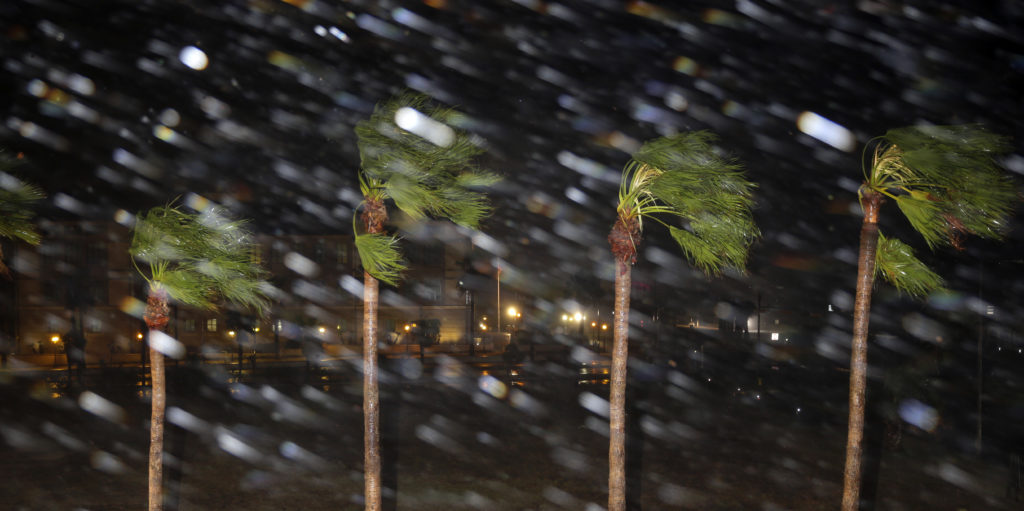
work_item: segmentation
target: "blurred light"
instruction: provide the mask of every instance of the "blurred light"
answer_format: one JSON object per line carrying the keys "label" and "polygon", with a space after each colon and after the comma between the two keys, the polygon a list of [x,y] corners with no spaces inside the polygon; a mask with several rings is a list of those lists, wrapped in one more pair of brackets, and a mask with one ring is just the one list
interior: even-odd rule
{"label": "blurred light", "polygon": [[852,151],[855,147],[856,142],[853,133],[849,130],[842,126],[813,112],[805,111],[799,115],[797,121],[798,129],[802,132],[840,150],[848,152]]}
{"label": "blurred light", "polygon": [[343,42],[347,43],[351,42],[350,37],[344,32],[335,26],[331,26],[329,30],[328,30],[331,35]]}
{"label": "blurred light", "polygon": [[517,315],[517,311],[515,307],[513,306],[511,307],[509,307],[507,312],[510,317],[516,317]]}
{"label": "blurred light", "polygon": [[185,345],[176,339],[158,330],[151,330],[149,342],[151,348],[169,357],[176,359],[183,359],[186,352]]}
{"label": "blurred light", "polygon": [[479,388],[483,391],[498,399],[504,399],[507,395],[508,389],[504,382],[490,375],[482,375],[479,379],[478,384]]}
{"label": "blurred light", "polygon": [[606,324],[602,324],[601,328],[602,330],[606,330],[608,329],[608,325]]}
{"label": "blurred light", "polygon": [[179,56],[180,61],[189,68],[196,70],[202,70],[206,68],[209,62],[206,54],[200,49],[193,46],[187,46],[180,51]]}
{"label": "blurred light", "polygon": [[326,328],[322,326],[321,325],[318,329],[318,331],[320,334],[324,334],[326,332]]}
{"label": "blurred light", "polygon": [[236,332],[233,330],[229,330],[227,333],[228,336],[233,338],[234,336],[235,338]]}
{"label": "blurred light", "polygon": [[404,329],[406,332],[410,331],[410,326],[405,324]]}
{"label": "blurred light", "polygon": [[569,317],[567,314],[563,314],[562,317],[562,321],[568,321]]}
{"label": "blurred light", "polygon": [[905,421],[916,426],[921,429],[930,432],[934,431],[939,422],[939,415],[935,409],[919,401],[912,399],[907,399],[900,403],[898,411],[899,416]]}
{"label": "blurred light", "polygon": [[293,271],[307,277],[311,277],[317,273],[318,267],[316,263],[309,259],[295,252],[290,252],[284,256],[284,265]]}
{"label": "blurred light", "polygon": [[700,68],[697,62],[690,58],[683,56],[678,56],[673,62],[672,66],[674,70],[691,76],[695,76],[700,72]]}
{"label": "blurred light", "polygon": [[159,117],[159,121],[164,124],[170,127],[176,127],[180,123],[181,117],[179,113],[175,109],[171,108],[167,108],[160,113]]}
{"label": "blurred light", "polygon": [[144,336],[142,332],[138,332],[136,335],[137,340],[142,340]]}
{"label": "blurred light", "polygon": [[175,141],[177,137],[177,133],[169,127],[162,125],[157,125],[153,127],[153,135],[157,138],[165,142],[171,143]]}
{"label": "blurred light", "polygon": [[33,79],[28,83],[27,87],[27,91],[32,95],[37,97],[42,98],[46,96],[49,89],[48,85],[41,80],[37,79]]}
{"label": "blurred light", "polygon": [[577,312],[574,316],[574,320],[578,322],[583,321],[581,320],[585,317],[579,312]]}
{"label": "blurred light", "polygon": [[113,422],[118,423],[122,421],[125,417],[125,412],[120,406],[91,391],[84,391],[79,397],[79,405],[82,409]]}
{"label": "blurred light", "polygon": [[447,147],[453,143],[455,136],[454,130],[442,123],[434,120],[414,109],[409,107],[404,107],[397,110],[395,114],[395,122],[398,127],[415,134],[423,138],[440,147]]}
{"label": "blurred light", "polygon": [[212,204],[210,200],[200,195],[190,192],[185,196],[185,204],[190,208],[197,211],[202,212],[208,209]]}
{"label": "blurred light", "polygon": [[779,333],[777,332],[772,332],[771,335],[771,340],[774,341],[778,341],[779,339]]}
{"label": "blurred light", "polygon": [[56,344],[60,342],[60,337],[57,335],[53,335],[50,339],[51,343]]}

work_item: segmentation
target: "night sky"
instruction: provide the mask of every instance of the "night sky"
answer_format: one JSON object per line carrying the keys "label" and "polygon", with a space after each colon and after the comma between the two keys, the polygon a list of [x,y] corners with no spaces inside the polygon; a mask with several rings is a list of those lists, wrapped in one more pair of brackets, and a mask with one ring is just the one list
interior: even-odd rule
{"label": "night sky", "polygon": [[[552,303],[573,296],[572,284],[594,289],[611,278],[611,259],[605,238],[612,222],[619,171],[640,142],[684,130],[710,129],[720,135],[720,150],[741,160],[758,188],[755,218],[764,236],[752,248],[748,275],[730,274],[711,280],[690,268],[662,230],[649,229],[642,247],[636,279],[659,284],[671,307],[708,312],[719,300],[750,305],[759,293],[770,306],[812,311],[851,301],[860,215],[856,197],[863,145],[890,128],[919,123],[944,124],[978,123],[1012,138],[1015,151],[1003,164],[1019,178],[1024,171],[1024,123],[1020,123],[1024,85],[1024,8],[1013,2],[807,2],[763,1],[661,3],[597,1],[561,2],[266,2],[5,2],[0,9],[3,69],[0,144],[29,161],[22,173],[49,191],[43,215],[62,218],[113,218],[118,210],[136,212],[193,192],[220,202],[264,233],[349,233],[352,210],[360,201],[355,179],[359,161],[353,128],[377,103],[404,89],[418,90],[464,113],[460,126],[478,135],[487,151],[480,163],[505,177],[494,191],[495,214],[484,223],[483,266],[503,265],[510,288]],[[879,283],[875,312],[916,310],[938,318],[995,303],[1003,321],[1021,317],[1023,224],[1019,212],[1005,243],[969,241],[964,251],[930,253],[892,206],[883,210],[883,231],[907,239],[948,281],[953,293],[934,303],[914,302]],[[882,318],[898,326],[898,315]],[[414,242],[420,230],[404,233]]]}

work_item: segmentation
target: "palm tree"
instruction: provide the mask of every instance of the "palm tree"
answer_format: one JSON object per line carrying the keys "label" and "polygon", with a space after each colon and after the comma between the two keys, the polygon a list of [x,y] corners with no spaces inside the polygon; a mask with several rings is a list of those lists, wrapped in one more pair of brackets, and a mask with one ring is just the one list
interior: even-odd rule
{"label": "palm tree", "polygon": [[[751,215],[753,184],[747,181],[738,163],[714,153],[715,135],[705,130],[658,138],[643,145],[624,168],[619,191],[616,220],[608,238],[616,263],[613,344],[610,397],[609,511],[625,510],[625,397],[631,276],[631,266],[635,261],[645,220],[653,220],[666,226],[690,262],[705,273],[713,276],[728,267],[744,270],[749,246],[759,234]],[[664,216],[681,218],[685,225],[680,228],[665,222]]]}
{"label": "palm tree", "polygon": [[[35,202],[45,197],[41,189],[33,185],[25,183],[6,173],[17,165],[16,161],[0,152],[0,237],[11,239],[17,239],[33,245],[39,245],[41,238],[30,219],[34,216],[33,207]],[[2,246],[0,249],[0,273],[5,275],[9,274],[9,270],[3,260]]]}
{"label": "palm tree", "polygon": [[169,300],[208,310],[216,310],[218,302],[230,302],[253,310],[261,314],[268,304],[266,296],[268,286],[264,280],[264,271],[254,263],[258,248],[244,227],[244,222],[228,220],[218,208],[209,208],[199,214],[186,212],[172,205],[152,209],[137,217],[130,249],[131,256],[149,266],[147,272],[135,266],[148,284],[148,299],[143,317],[149,330],[152,387],[149,465],[148,510],[155,511],[162,509],[162,463],[164,412],[166,395],[164,365],[164,353],[180,357],[182,349],[178,343],[161,332],[169,320]]}
{"label": "palm tree", "polygon": [[395,237],[384,232],[388,216],[386,201],[390,201],[414,221],[429,217],[444,218],[474,230],[490,210],[487,198],[478,188],[497,183],[497,175],[477,168],[472,160],[483,151],[468,133],[454,127],[460,120],[460,115],[453,110],[432,106],[425,95],[405,93],[377,106],[369,119],[359,123],[356,128],[361,160],[359,179],[363,199],[360,216],[361,230],[356,227],[354,217],[355,242],[364,270],[364,310],[363,325],[365,509],[378,511],[381,507],[377,341],[378,280],[396,286],[405,268]]}
{"label": "palm tree", "polygon": [[961,126],[917,126],[894,129],[871,141],[865,151],[874,145],[869,167],[865,156],[864,182],[857,192],[864,214],[860,240],[850,368],[849,413],[842,510],[854,511],[859,505],[867,364],[867,340],[871,293],[875,277],[879,274],[901,291],[919,297],[941,288],[942,279],[914,256],[913,250],[900,240],[882,235],[877,227],[880,207],[886,199],[893,200],[914,229],[920,233],[929,247],[952,246],[960,249],[963,236],[969,234],[995,239],[1002,238],[1015,197],[1014,185],[1000,170],[994,157],[1010,149],[1007,140],[973,125]]}

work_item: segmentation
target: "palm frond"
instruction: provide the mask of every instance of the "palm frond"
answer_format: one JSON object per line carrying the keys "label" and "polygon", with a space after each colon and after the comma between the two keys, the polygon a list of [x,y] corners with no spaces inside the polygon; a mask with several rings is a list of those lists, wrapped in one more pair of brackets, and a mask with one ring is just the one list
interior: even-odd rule
{"label": "palm frond", "polygon": [[406,266],[397,247],[397,237],[378,234],[356,234],[355,239],[355,244],[365,271],[378,280],[393,286],[398,285]]}
{"label": "palm frond", "polygon": [[[399,209],[416,220],[429,216],[451,219],[459,224],[475,228],[482,217],[489,213],[490,209],[486,196],[479,188],[493,185],[500,179],[496,174],[475,168],[473,160],[484,151],[469,134],[451,126],[461,116],[452,109],[434,106],[426,95],[405,93],[377,106],[370,118],[359,123],[356,128],[361,161],[360,182],[364,196],[380,200],[391,199]],[[410,108],[452,133],[449,143],[440,145],[398,126],[395,115],[403,108]]]}
{"label": "palm frond", "polygon": [[708,274],[718,274],[727,266],[743,271],[749,247],[759,234],[751,213],[754,185],[746,180],[738,162],[718,155],[713,150],[715,135],[705,130],[659,138],[644,144],[625,167],[619,193],[619,214],[637,217],[641,222],[644,218],[656,219],[659,214],[680,217],[688,223],[688,228],[669,227],[670,233],[692,264]]}
{"label": "palm frond", "polygon": [[160,272],[159,278],[154,280],[155,284],[164,288],[170,298],[180,303],[194,307],[209,310],[216,310],[216,305],[214,301],[213,283],[201,273],[182,265]]}
{"label": "palm frond", "polygon": [[29,244],[36,245],[40,242],[40,236],[32,220],[35,214],[34,209],[35,203],[46,196],[41,189],[35,186],[18,181],[11,177],[17,184],[12,188],[0,187],[0,237],[19,239]]}
{"label": "palm frond", "polygon": [[942,214],[942,205],[935,199],[931,199],[931,195],[914,190],[907,194],[895,196],[897,205],[914,229],[921,234],[930,248],[947,243],[949,226]]}
{"label": "palm frond", "polygon": [[1005,235],[1007,219],[1017,199],[1013,182],[1000,168],[997,157],[1011,149],[1007,139],[989,132],[977,125],[956,126],[914,126],[890,130],[882,137],[876,149],[867,185],[877,191],[895,199],[910,222],[932,248],[943,245],[957,245],[961,234],[974,234],[986,238],[999,239]]}
{"label": "palm frond", "polygon": [[133,257],[150,264],[150,281],[165,288],[171,298],[188,305],[204,308],[215,308],[217,300],[243,305],[261,315],[269,303],[267,296],[266,273],[255,261],[254,253],[258,249],[243,221],[229,219],[219,208],[212,208],[200,214],[187,213],[170,204],[138,215],[129,252]]}
{"label": "palm frond", "polygon": [[876,275],[881,275],[901,292],[905,292],[916,297],[921,297],[942,289],[944,284],[940,276],[928,268],[925,264],[915,257],[913,249],[896,238],[889,238],[880,234],[876,254]]}
{"label": "palm frond", "polygon": [[40,236],[31,220],[35,214],[34,209],[37,202],[45,197],[45,193],[37,186],[27,183],[8,173],[19,165],[19,161],[9,157],[0,150],[0,237],[20,240],[36,246],[40,241]]}

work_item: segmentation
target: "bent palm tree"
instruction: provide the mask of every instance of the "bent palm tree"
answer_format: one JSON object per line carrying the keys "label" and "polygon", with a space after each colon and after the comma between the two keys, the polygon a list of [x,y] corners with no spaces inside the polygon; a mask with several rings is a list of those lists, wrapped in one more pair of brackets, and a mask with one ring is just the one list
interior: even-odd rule
{"label": "bent palm tree", "polygon": [[460,225],[475,229],[490,210],[487,197],[477,188],[497,183],[497,175],[475,168],[472,159],[483,152],[468,134],[451,126],[458,118],[456,111],[431,106],[426,95],[404,94],[378,106],[370,118],[357,125],[361,163],[359,179],[363,199],[361,216],[362,232],[354,225],[356,246],[364,269],[364,310],[363,325],[365,509],[377,511],[381,508],[379,433],[379,404],[377,358],[377,328],[378,280],[396,286],[405,267],[394,236],[386,234],[384,226],[388,219],[386,201],[390,200],[402,211],[415,220],[431,217],[446,218]]}
{"label": "bent palm tree", "polygon": [[1010,148],[1004,138],[989,133],[977,126],[917,126],[894,129],[875,139],[870,167],[864,167],[864,182],[857,192],[864,214],[860,238],[850,369],[849,412],[842,510],[852,511],[858,508],[859,500],[867,366],[867,339],[872,285],[879,274],[901,291],[917,296],[924,296],[942,286],[942,279],[915,257],[912,249],[901,241],[883,236],[878,230],[879,208],[886,198],[893,200],[914,229],[921,234],[929,247],[950,246],[958,248],[965,233],[996,239],[1002,238],[1015,197],[1014,185],[1001,171],[994,157]]}
{"label": "bent palm tree", "polygon": [[[753,184],[745,179],[738,163],[718,156],[711,147],[717,137],[705,130],[660,138],[646,143],[634,155],[623,171],[618,198],[617,219],[608,238],[616,262],[614,328],[610,397],[609,511],[625,510],[625,399],[631,272],[641,238],[644,220],[654,220],[666,226],[691,263],[707,274],[717,274],[727,267],[744,269],[749,247],[759,233],[751,214]],[[683,228],[667,224],[660,216],[680,217],[686,223]]]}
{"label": "bent palm tree", "polygon": [[[25,183],[5,172],[15,167],[17,162],[0,153],[0,237],[11,239],[18,239],[32,245],[38,245],[40,241],[40,236],[31,220],[34,214],[33,209],[33,204],[46,196],[41,189],[33,185]],[[0,273],[7,275],[9,271],[3,259],[2,247],[0,247]]]}
{"label": "bent palm tree", "polygon": [[181,356],[181,345],[160,332],[168,322],[168,302],[172,299],[187,305],[215,311],[217,302],[227,301],[261,312],[267,307],[265,272],[254,263],[257,247],[241,221],[229,221],[215,207],[198,214],[191,214],[170,205],[153,209],[137,217],[130,249],[131,256],[148,265],[148,273],[135,266],[148,284],[148,296],[144,316],[149,332],[152,389],[149,464],[148,509],[154,511],[162,509],[162,463],[164,412],[166,395],[164,365],[164,353]]}

